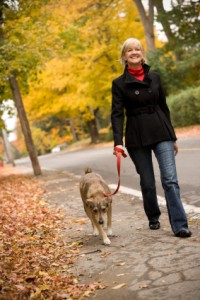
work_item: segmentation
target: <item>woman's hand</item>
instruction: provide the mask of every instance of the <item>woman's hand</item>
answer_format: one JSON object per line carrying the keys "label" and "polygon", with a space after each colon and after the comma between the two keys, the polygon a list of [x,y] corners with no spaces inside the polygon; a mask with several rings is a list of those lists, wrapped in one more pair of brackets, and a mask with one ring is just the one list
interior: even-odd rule
{"label": "woman's hand", "polygon": [[[123,149],[123,145],[116,145],[116,147]],[[114,150],[113,153],[113,155],[117,156],[117,151]]]}
{"label": "woman's hand", "polygon": [[178,153],[178,149],[179,151],[177,143],[175,141],[174,144],[174,149],[175,157]]}

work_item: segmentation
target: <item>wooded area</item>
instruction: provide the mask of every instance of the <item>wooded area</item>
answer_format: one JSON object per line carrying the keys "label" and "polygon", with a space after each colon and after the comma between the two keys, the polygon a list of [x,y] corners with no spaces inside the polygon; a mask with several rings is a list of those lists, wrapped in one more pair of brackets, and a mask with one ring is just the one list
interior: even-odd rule
{"label": "wooded area", "polygon": [[[14,99],[21,125],[17,127],[17,139],[15,146],[20,155],[28,151],[35,168],[35,173],[40,173],[40,169],[37,163],[37,154],[47,153],[56,145],[64,142],[71,143],[90,136],[91,142],[95,143],[102,139],[107,140],[112,139],[110,126],[111,84],[112,80],[122,73],[123,69],[119,62],[120,47],[126,38],[135,37],[141,40],[145,47],[146,53],[146,58],[152,69],[160,72],[169,100],[169,104],[173,111],[179,93],[183,101],[181,105],[182,113],[187,117],[178,120],[177,126],[190,125],[200,123],[200,102],[197,91],[199,80],[199,38],[200,34],[199,17],[200,7],[198,1],[189,0],[185,1],[181,0],[171,1],[149,0],[148,5],[144,6],[147,1],[135,0],[92,0],[78,1],[61,0],[55,1],[50,0],[32,1],[3,0],[0,4],[0,116],[3,112],[7,100]],[[20,116],[20,108],[13,91],[12,82],[19,87],[18,94],[23,98],[24,115]],[[162,42],[158,40],[155,26],[155,22],[160,22],[168,41]],[[172,110],[173,121],[176,126],[176,116]],[[5,126],[0,118],[0,127]],[[183,103],[193,103],[189,107]],[[172,7],[165,6],[170,2]],[[23,140],[21,131],[23,132],[25,144]]]}

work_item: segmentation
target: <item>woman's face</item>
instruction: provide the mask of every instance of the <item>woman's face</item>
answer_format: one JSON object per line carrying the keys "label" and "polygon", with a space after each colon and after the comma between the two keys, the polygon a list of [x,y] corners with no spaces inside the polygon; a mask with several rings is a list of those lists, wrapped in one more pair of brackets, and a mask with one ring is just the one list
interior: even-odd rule
{"label": "woman's face", "polygon": [[127,63],[129,67],[134,68],[139,68],[141,66],[141,62],[143,58],[143,52],[140,46],[140,45],[133,43],[129,45],[128,45],[125,51],[124,57],[123,58]]}

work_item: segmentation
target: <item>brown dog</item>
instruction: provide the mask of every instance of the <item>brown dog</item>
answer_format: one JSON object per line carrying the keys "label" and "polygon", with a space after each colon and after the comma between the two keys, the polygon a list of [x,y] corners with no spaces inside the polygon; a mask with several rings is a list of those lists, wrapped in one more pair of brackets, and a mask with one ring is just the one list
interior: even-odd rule
{"label": "brown dog", "polygon": [[[93,229],[93,235],[97,236],[99,233],[102,238],[105,245],[109,245],[111,243],[107,235],[108,234],[108,235],[112,235],[112,220],[111,222],[112,214],[112,197],[105,197],[103,193],[111,193],[111,192],[107,184],[99,174],[93,173],[91,169],[87,168],[85,171],[85,175],[83,175],[80,181],[80,192],[81,196],[84,206],[85,211],[87,215],[91,221]],[[107,233],[104,231],[103,227],[105,220],[107,214]]]}

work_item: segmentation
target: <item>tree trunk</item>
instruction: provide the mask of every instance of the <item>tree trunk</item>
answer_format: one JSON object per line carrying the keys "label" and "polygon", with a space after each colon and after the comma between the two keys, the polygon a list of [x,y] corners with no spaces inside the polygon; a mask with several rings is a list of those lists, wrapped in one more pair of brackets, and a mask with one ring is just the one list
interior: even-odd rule
{"label": "tree trunk", "polygon": [[163,0],[154,0],[154,6],[156,7],[158,18],[157,16],[158,22],[160,22],[163,28],[163,30],[167,38],[168,42],[170,45],[170,49],[172,49],[174,51],[176,59],[176,61],[179,61],[181,58],[182,53],[180,51],[176,51],[176,46],[175,48],[176,42],[176,38],[173,33],[171,29],[168,17],[163,5]]}
{"label": "tree trunk", "polygon": [[29,153],[29,156],[31,160],[34,173],[35,176],[41,175],[41,170],[38,159],[35,147],[33,141],[31,132],[28,120],[26,114],[21,95],[19,90],[18,83],[16,79],[13,75],[10,75],[9,80],[10,86],[13,94],[13,98],[17,109],[23,134],[25,139],[26,146]]}
{"label": "tree trunk", "polygon": [[9,143],[6,131],[3,129],[2,128],[2,133],[3,143],[7,159],[8,163],[11,163],[14,167],[15,165],[11,149],[10,143]]}
{"label": "tree trunk", "polygon": [[167,17],[166,12],[163,5],[163,1],[159,0],[154,0],[154,6],[156,7],[158,18],[158,20],[161,24],[168,40],[169,41],[174,40],[174,36],[171,30],[168,18]]}
{"label": "tree trunk", "polygon": [[95,118],[89,121],[87,121],[88,130],[90,134],[91,139],[91,143],[93,144],[97,142],[99,137],[99,134],[97,128],[96,120]]}
{"label": "tree trunk", "polygon": [[154,7],[153,0],[149,0],[149,5],[148,16],[146,13],[143,5],[141,0],[133,0],[133,1],[136,5],[139,13],[144,30],[147,47],[147,51],[154,51],[156,47],[155,46],[154,25],[153,27],[154,17]]}
{"label": "tree trunk", "polygon": [[70,122],[69,120],[71,132],[73,137],[73,141],[75,142],[78,141],[78,137],[76,131],[74,127],[74,123],[73,118],[70,118]]}

